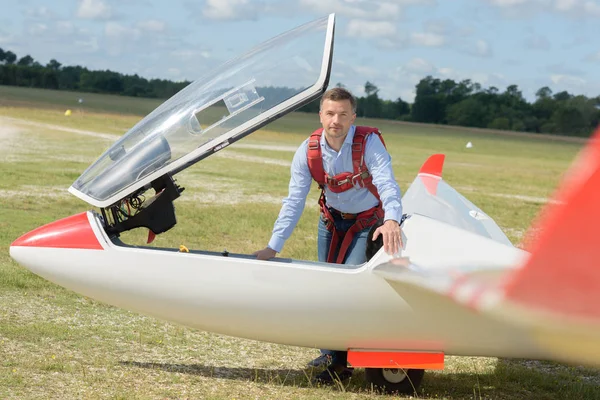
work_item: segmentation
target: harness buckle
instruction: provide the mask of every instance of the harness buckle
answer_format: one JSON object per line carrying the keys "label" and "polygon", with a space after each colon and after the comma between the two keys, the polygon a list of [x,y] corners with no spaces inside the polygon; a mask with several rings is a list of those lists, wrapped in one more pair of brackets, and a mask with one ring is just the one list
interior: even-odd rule
{"label": "harness buckle", "polygon": [[342,180],[337,181],[337,186],[341,186],[345,184],[350,182],[350,177],[348,177]]}
{"label": "harness buckle", "polygon": [[368,170],[364,170],[364,171],[360,173],[353,176],[352,177],[352,182],[353,186],[357,186],[361,187],[361,188],[365,186],[364,181],[370,177],[372,176]]}
{"label": "harness buckle", "polygon": [[320,148],[320,144],[319,140],[314,139],[308,141],[308,149],[311,150],[317,150]]}

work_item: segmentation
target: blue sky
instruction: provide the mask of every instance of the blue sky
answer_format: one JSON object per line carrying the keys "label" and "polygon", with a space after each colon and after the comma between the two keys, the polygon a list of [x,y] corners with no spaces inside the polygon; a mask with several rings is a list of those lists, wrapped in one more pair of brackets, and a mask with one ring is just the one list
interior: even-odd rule
{"label": "blue sky", "polygon": [[413,100],[415,83],[427,75],[458,80],[467,79],[504,90],[509,84],[517,84],[527,99],[532,100],[537,89],[547,85],[555,92],[563,90],[592,97],[600,94],[600,0],[187,0],[158,1],[154,0],[21,0],[2,5],[0,17],[0,48],[11,50],[21,57],[27,54],[44,64],[53,58],[66,65],[81,65],[93,69],[105,69],[152,78],[191,80],[270,37],[332,12],[337,14],[336,40],[331,83],[341,82],[361,96],[367,79],[377,85],[383,98]]}

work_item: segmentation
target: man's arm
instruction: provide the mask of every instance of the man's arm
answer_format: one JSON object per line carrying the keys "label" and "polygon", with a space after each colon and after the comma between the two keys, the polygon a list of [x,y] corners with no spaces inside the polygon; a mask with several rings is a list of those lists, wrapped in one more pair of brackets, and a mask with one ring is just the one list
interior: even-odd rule
{"label": "man's arm", "polygon": [[265,260],[273,257],[282,250],[284,243],[291,235],[304,209],[307,195],[310,190],[312,179],[308,166],[307,157],[307,140],[300,145],[295,154],[292,162],[288,196],[283,199],[283,203],[278,217],[274,225],[273,232],[267,247],[254,253],[258,259]]}
{"label": "man's arm", "polygon": [[383,240],[385,251],[389,254],[396,254],[401,249],[402,245],[401,231],[399,225],[402,215],[401,192],[399,187],[395,179],[390,155],[385,148],[378,135],[373,134],[368,137],[365,152],[365,162],[373,178],[373,183],[378,191],[384,212],[384,224],[376,230],[373,236],[374,241],[381,233]]}

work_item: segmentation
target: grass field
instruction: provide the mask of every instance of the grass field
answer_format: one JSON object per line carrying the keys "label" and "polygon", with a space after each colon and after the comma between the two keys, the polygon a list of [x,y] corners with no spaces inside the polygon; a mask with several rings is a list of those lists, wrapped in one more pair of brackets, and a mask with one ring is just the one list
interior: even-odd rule
{"label": "grass field", "polygon": [[[193,330],[108,306],[68,291],[35,276],[11,260],[7,250],[14,239],[35,227],[91,208],[65,191],[91,162],[159,102],[154,100],[0,87],[0,277],[0,398],[18,399],[49,398],[178,399],[186,398],[237,399],[261,398],[278,399],[369,399],[386,398],[365,388],[363,371],[358,371],[346,388],[314,388],[309,381],[315,371],[304,368],[305,363],[317,354],[316,350],[261,343]],[[176,202],[178,225],[157,238],[154,245],[174,247],[185,244],[188,248],[249,253],[264,247],[268,239],[282,199],[286,194],[293,149],[317,126],[318,117],[301,113],[289,115],[178,175],[178,182],[187,189]],[[549,197],[580,147],[581,143],[377,121],[362,121],[358,123],[380,126],[394,161],[393,166],[402,190],[406,190],[424,160],[432,153],[446,153],[445,179],[494,218],[515,244],[519,244],[529,225]],[[445,371],[427,373],[417,397],[426,399],[600,399],[600,374],[596,370],[547,362],[488,358],[448,357]],[[313,189],[298,227],[281,255],[301,259],[316,259],[317,190]],[[142,242],[145,232],[129,232],[124,241]],[[66,108],[74,109],[70,117],[63,116]],[[474,144],[473,150],[464,148],[469,140]]]}

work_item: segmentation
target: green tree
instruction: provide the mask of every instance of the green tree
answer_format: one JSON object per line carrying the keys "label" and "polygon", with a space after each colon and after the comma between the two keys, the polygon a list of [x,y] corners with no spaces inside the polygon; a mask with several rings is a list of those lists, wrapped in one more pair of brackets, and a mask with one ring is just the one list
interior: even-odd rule
{"label": "green tree", "polygon": [[566,101],[568,100],[573,96],[570,94],[566,91],[562,91],[560,92],[555,94],[553,97],[556,101]]}
{"label": "green tree", "polygon": [[492,129],[503,130],[510,130],[511,125],[509,119],[505,117],[498,117],[493,120],[488,126],[488,128]]}
{"label": "green tree", "polygon": [[52,59],[51,59],[47,65],[46,67],[51,70],[56,71],[60,70],[62,64],[57,61],[58,60]]}
{"label": "green tree", "polygon": [[486,116],[486,109],[483,104],[473,97],[470,97],[450,106],[447,111],[448,124],[453,125],[476,127],[484,127],[484,124]]}
{"label": "green tree", "polygon": [[[416,87],[416,93],[415,100],[411,109],[411,120],[418,122],[439,123],[443,123],[445,119],[445,109],[446,105],[444,101],[444,97],[441,93],[441,81],[430,76],[427,77],[420,80]],[[447,81],[445,90],[450,85]]]}
{"label": "green tree", "polygon": [[589,127],[582,112],[576,107],[572,105],[565,105],[557,108],[552,117],[552,121],[554,124],[557,133],[567,135],[582,136],[587,133],[589,135],[588,131]]}
{"label": "green tree", "polygon": [[22,66],[29,66],[33,65],[34,61],[32,57],[29,55],[27,55],[18,60],[17,65]]}
{"label": "green tree", "polygon": [[550,98],[552,95],[552,90],[548,87],[547,86],[540,88],[535,94],[537,99],[543,99]]}
{"label": "green tree", "polygon": [[364,88],[365,94],[366,92],[367,97],[371,95],[377,95],[378,91],[379,93],[379,88],[371,82],[367,81],[365,84]]}
{"label": "green tree", "polygon": [[392,106],[394,111],[393,115],[394,115],[393,119],[397,119],[402,116],[410,114],[410,106],[408,102],[404,101],[403,101],[401,97],[398,97],[395,101],[391,103]]}
{"label": "green tree", "polygon": [[4,54],[4,60],[6,64],[14,64],[17,58],[16,54],[11,51],[6,51]]}

